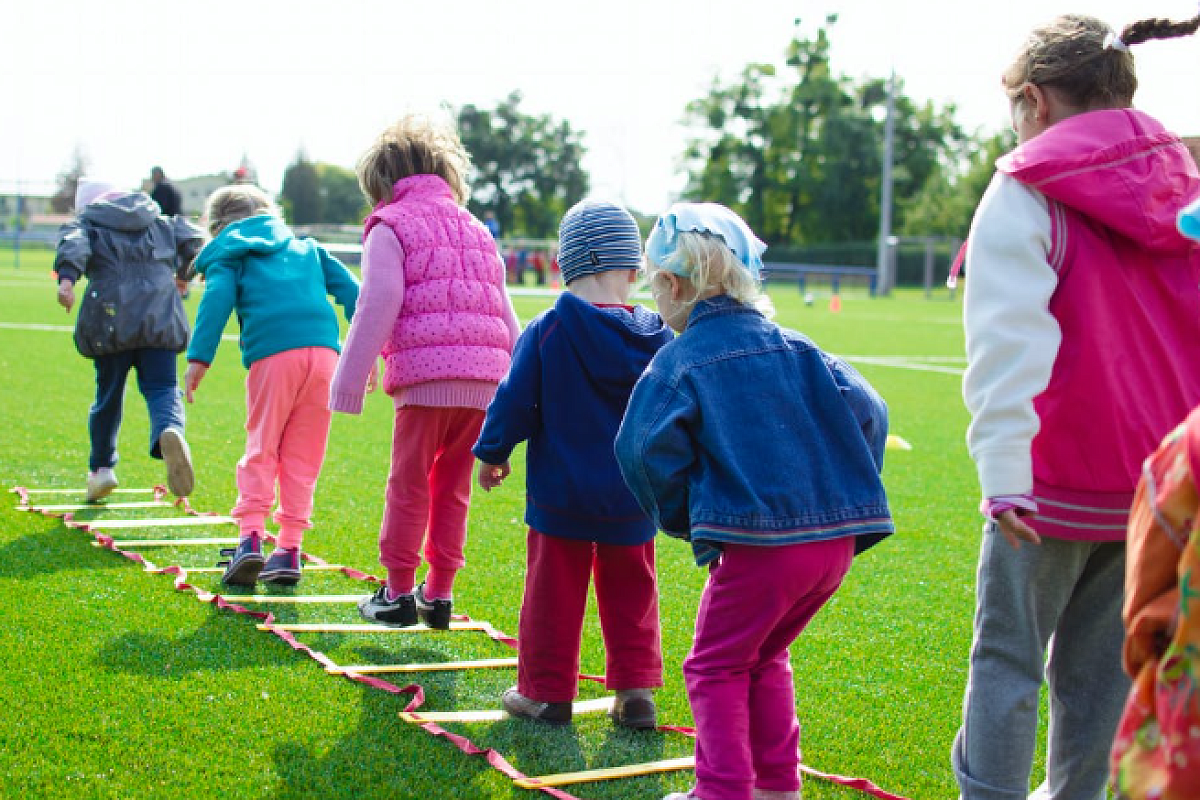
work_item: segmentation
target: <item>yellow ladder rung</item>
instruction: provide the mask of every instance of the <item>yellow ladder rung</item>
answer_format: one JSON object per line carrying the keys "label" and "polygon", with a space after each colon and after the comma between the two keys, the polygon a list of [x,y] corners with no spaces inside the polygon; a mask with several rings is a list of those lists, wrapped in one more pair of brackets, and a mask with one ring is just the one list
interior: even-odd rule
{"label": "yellow ladder rung", "polygon": [[514,782],[518,787],[530,789],[599,781],[690,769],[694,768],[694,756],[685,757],[617,767],[518,779]]}
{"label": "yellow ladder rung", "polygon": [[[286,624],[260,624],[255,627],[260,630],[276,630],[289,632],[394,633],[417,632],[426,632],[437,630],[423,625],[404,627],[396,627],[377,624],[355,623],[288,623]],[[449,630],[458,631],[482,631],[489,630],[489,626],[485,623],[451,621]]]}
{"label": "yellow ladder rung", "polygon": [[85,521],[88,527],[95,529],[124,529],[148,527],[186,527],[231,524],[236,524],[236,520],[227,516],[204,516],[192,517],[179,517],[131,520],[113,520],[101,519]]}
{"label": "yellow ladder rung", "polygon": [[[501,709],[486,710],[437,712],[433,711],[399,712],[400,718],[406,722],[419,724],[429,722],[437,723],[446,722],[478,722],[501,721],[510,718],[509,714]],[[606,711],[611,709],[615,699],[611,696],[572,703],[573,714],[579,714]]]}
{"label": "yellow ladder rung", "polygon": [[[155,547],[186,546],[221,545],[238,544],[240,540],[235,537],[217,537],[213,538],[150,539],[140,540],[113,540],[112,546],[120,548]],[[105,546],[98,542],[93,542],[93,546],[98,547]]]}
{"label": "yellow ladder rung", "polygon": [[[281,603],[286,604],[309,603],[355,603],[363,598],[366,594],[358,594],[354,595],[311,595],[307,596],[295,595],[221,595],[227,601],[236,603],[253,604]],[[202,592],[199,596],[204,599],[205,595],[212,596]]]}
{"label": "yellow ladder rung", "polygon": [[333,674],[373,674],[415,672],[426,672],[517,667],[517,658],[512,658],[482,659],[446,662],[417,663],[389,665],[363,665],[326,667],[326,672]]}
{"label": "yellow ladder rung", "polygon": [[[343,569],[341,565],[323,564],[309,564],[305,563],[302,568],[303,571],[331,571]],[[226,567],[182,567],[186,572],[199,574],[208,573],[223,573]]]}
{"label": "yellow ladder rung", "polygon": [[82,503],[74,504],[58,504],[35,506],[17,506],[16,509],[23,511],[51,512],[85,510],[118,509],[153,508],[171,507],[173,505],[165,501],[156,500],[154,501],[143,501],[97,504]]}

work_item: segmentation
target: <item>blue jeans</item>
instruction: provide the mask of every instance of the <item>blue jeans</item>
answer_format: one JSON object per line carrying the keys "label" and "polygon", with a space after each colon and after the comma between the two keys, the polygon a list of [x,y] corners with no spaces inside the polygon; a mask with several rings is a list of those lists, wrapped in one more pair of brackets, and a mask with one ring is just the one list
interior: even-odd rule
{"label": "blue jeans", "polygon": [[162,459],[158,442],[160,434],[169,427],[184,428],[184,411],[181,394],[177,384],[177,354],[172,350],[143,348],[94,358],[96,377],[96,399],[90,410],[88,423],[91,446],[89,470],[114,467],[118,462],[117,443],[122,416],[126,381],[130,369],[136,369],[139,390],[146,400],[151,427],[150,454],[152,458]]}

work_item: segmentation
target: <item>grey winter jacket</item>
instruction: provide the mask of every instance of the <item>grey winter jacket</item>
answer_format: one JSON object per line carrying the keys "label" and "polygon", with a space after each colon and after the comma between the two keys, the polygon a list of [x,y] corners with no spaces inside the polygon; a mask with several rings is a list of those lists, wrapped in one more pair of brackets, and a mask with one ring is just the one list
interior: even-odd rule
{"label": "grey winter jacket", "polygon": [[76,321],[75,342],[80,353],[89,358],[143,348],[158,348],[182,352],[187,346],[189,334],[188,321],[175,284],[176,278],[189,279],[192,261],[204,242],[201,231],[182,217],[160,217],[158,206],[146,193],[137,192],[88,205],[75,220],[61,227],[54,267],[59,279],[77,281],[83,274],[89,278]]}

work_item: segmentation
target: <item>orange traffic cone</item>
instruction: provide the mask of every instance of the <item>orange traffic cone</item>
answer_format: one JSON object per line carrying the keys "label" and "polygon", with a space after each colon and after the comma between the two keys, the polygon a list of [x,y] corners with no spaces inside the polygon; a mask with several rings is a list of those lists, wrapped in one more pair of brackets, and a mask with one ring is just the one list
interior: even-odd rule
{"label": "orange traffic cone", "polygon": [[839,313],[841,310],[841,304],[840,295],[834,294],[831,298],[829,306],[830,313]]}

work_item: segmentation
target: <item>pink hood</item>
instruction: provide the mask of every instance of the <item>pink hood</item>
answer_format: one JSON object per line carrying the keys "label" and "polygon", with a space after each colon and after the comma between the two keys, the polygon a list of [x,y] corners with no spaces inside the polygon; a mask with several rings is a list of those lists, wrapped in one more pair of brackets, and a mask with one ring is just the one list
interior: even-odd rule
{"label": "pink hood", "polygon": [[1195,162],[1178,136],[1165,130],[1156,119],[1130,108],[1082,113],[1065,119],[997,161],[997,169],[1128,238],[1152,253],[1181,253],[1194,246],[1177,229],[1177,214],[1200,193],[1200,179]]}

